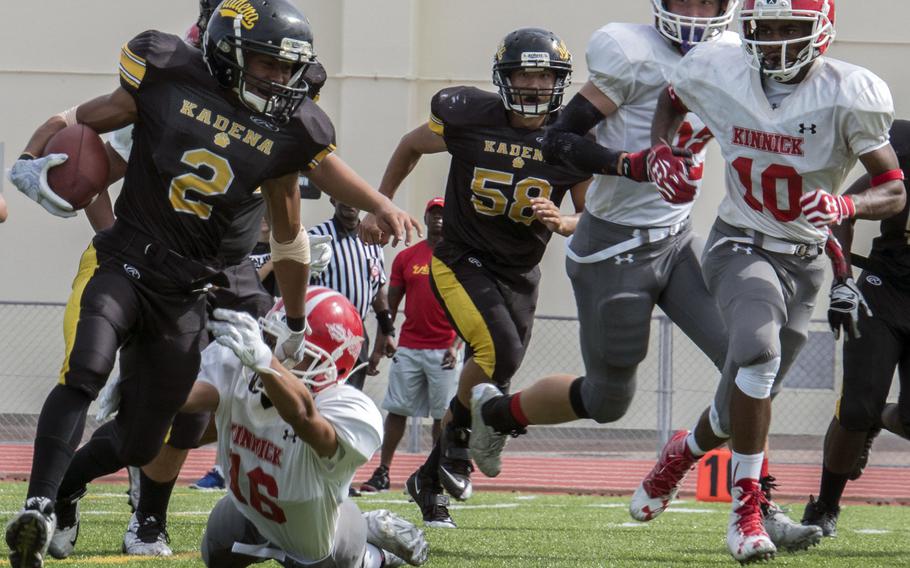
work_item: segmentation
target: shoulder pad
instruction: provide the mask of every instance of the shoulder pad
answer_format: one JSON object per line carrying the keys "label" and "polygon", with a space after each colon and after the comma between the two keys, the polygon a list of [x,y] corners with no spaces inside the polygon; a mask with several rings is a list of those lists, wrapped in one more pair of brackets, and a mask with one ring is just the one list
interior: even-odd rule
{"label": "shoulder pad", "polygon": [[498,94],[471,87],[460,86],[440,90],[431,100],[431,124],[434,123],[441,128],[437,133],[442,134],[442,127],[449,126],[461,126],[483,124],[497,120],[505,120],[502,101]]}

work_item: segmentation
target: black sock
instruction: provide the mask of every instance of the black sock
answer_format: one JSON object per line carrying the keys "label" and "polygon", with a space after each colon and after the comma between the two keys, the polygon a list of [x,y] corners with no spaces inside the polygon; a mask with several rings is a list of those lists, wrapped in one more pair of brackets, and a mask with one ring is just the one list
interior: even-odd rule
{"label": "black sock", "polygon": [[441,451],[440,441],[439,443],[438,439],[427,459],[420,469],[421,475],[431,482],[433,487],[437,492],[441,492],[442,488],[438,473]]}
{"label": "black sock", "polygon": [[81,390],[58,384],[47,397],[38,420],[33,459],[27,497],[45,497],[55,501],[60,483],[66,473],[84,430],[86,414],[92,399]]}
{"label": "black sock", "polygon": [[115,421],[110,421],[98,428],[93,435],[90,441],[80,448],[73,458],[60,485],[58,493],[62,497],[67,497],[81,490],[89,483],[97,478],[115,473],[127,465],[122,462],[117,450],[117,427]]}
{"label": "black sock", "polygon": [[450,409],[452,413],[452,418],[451,425],[456,428],[470,428],[472,419],[470,409],[462,404],[456,395],[452,400],[450,404]]}
{"label": "black sock", "polygon": [[512,398],[517,395],[509,395],[507,396],[500,396],[487,401],[482,407],[481,412],[485,423],[501,434],[509,434],[513,432],[520,432],[525,430],[525,426],[520,423],[514,416],[512,410]]}
{"label": "black sock", "polygon": [[166,517],[168,506],[172,492],[177,480],[176,476],[173,480],[166,482],[158,482],[148,477],[145,472],[141,472],[140,477],[140,497],[137,509],[142,512],[148,515],[154,515],[158,520],[165,521]]}
{"label": "black sock", "polygon": [[827,467],[823,467],[821,479],[820,490],[818,500],[823,502],[830,507],[837,507],[849,478],[849,474],[837,474],[830,471]]}

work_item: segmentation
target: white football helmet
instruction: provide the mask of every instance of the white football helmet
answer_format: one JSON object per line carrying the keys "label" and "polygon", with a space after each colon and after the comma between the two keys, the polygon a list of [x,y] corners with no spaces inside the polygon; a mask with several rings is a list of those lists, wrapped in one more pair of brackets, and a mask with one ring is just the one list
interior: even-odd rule
{"label": "white football helmet", "polygon": [[740,0],[721,0],[721,11],[717,16],[709,17],[695,17],[683,16],[670,11],[666,7],[666,0],[651,0],[656,27],[664,37],[681,46],[681,50],[685,53],[697,44],[719,38],[733,20],[735,12]]}

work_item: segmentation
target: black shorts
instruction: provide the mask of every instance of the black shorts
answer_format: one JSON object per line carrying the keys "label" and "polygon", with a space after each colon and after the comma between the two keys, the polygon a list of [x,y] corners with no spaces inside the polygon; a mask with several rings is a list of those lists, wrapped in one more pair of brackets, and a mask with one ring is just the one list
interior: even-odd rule
{"label": "black shorts", "polygon": [[[227,280],[227,285],[215,287],[207,296],[207,310],[210,316],[216,307],[245,312],[256,318],[264,316],[272,306],[273,298],[264,288],[260,281],[256,268],[251,261],[244,261],[237,265],[226,268],[223,272]],[[211,412],[188,414],[180,413],[176,416],[166,440],[166,444],[179,449],[192,449],[198,447],[211,419]],[[213,340],[209,335],[208,340]]]}
{"label": "black shorts", "polygon": [[505,391],[521,363],[530,340],[536,307],[540,274],[538,266],[524,271],[495,266],[470,253],[448,264],[433,255],[431,263],[431,283],[433,290],[457,333],[470,346],[474,360],[494,383]]}
{"label": "black shorts", "polygon": [[142,234],[121,230],[115,240],[109,234],[95,240],[83,254],[65,313],[65,358],[60,377],[61,384],[83,391],[94,399],[107,380],[120,350],[121,400],[117,423],[120,430],[119,441],[124,447],[159,447],[178,409],[184,402],[195,380],[200,361],[200,351],[205,340],[206,303],[203,289],[207,283],[225,284],[220,274],[200,264],[164,251]]}
{"label": "black shorts", "polygon": [[900,374],[900,415],[903,423],[910,424],[910,293],[900,289],[874,274],[863,272],[860,278],[859,286],[874,315],[868,318],[862,311],[858,327],[861,337],[845,341],[843,355],[844,377],[841,397],[838,401],[836,415],[841,425],[848,430],[865,431],[872,427],[878,420],[886,402],[896,367]]}

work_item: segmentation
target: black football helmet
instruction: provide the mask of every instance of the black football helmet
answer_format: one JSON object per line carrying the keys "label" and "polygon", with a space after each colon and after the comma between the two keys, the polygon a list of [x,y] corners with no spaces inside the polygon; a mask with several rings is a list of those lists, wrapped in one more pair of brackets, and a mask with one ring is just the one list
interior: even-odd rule
{"label": "black football helmet", "polygon": [[196,25],[199,31],[199,36],[202,37],[205,32],[209,21],[215,9],[219,2],[218,0],[199,0],[199,16]]}
{"label": "black football helmet", "polygon": [[[541,116],[554,112],[561,107],[565,89],[571,80],[572,60],[571,54],[563,41],[555,33],[539,28],[521,28],[510,33],[502,40],[493,60],[493,81],[500,91],[501,97],[506,108],[524,116]],[[517,88],[511,85],[511,75],[514,70],[551,69],[556,77],[553,89]]]}
{"label": "black football helmet", "polygon": [[[308,67],[315,62],[312,30],[306,17],[288,0],[223,0],[215,9],[206,28],[202,44],[204,57],[210,72],[220,85],[234,91],[244,105],[279,122],[286,122],[306,97],[308,88],[304,75]],[[294,64],[291,76],[286,85],[247,74],[245,70],[246,57],[253,52]],[[255,92],[248,88],[255,87]]]}

